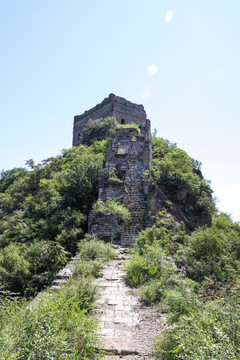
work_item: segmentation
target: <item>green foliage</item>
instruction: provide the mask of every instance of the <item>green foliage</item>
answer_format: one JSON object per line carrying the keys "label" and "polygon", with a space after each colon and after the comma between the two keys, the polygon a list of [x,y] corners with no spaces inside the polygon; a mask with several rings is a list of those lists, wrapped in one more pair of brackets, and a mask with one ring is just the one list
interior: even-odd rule
{"label": "green foliage", "polygon": [[86,234],[84,240],[81,241],[78,245],[78,247],[79,253],[82,259],[87,260],[95,260],[108,261],[116,257],[116,253],[115,252],[110,244],[100,240],[93,234]]}
{"label": "green foliage", "polygon": [[[102,267],[102,262],[109,260],[115,257],[115,253],[109,244],[106,244],[95,237],[87,234],[84,239],[78,245],[79,251],[78,255],[80,262],[79,266],[73,276],[66,285],[62,285],[58,290],[53,293],[44,292],[37,298],[38,302],[29,302],[12,298],[12,294],[8,292],[8,296],[2,291],[0,291],[0,358],[4,360],[11,359],[85,359],[94,359],[99,360],[103,358],[103,353],[97,349],[99,345],[97,331],[98,333],[98,325],[93,313],[94,303],[96,296],[96,288],[91,279],[93,275],[98,275]],[[34,263],[36,267],[45,264],[44,255],[39,252],[40,248],[38,243],[34,243],[31,249],[26,249],[30,258],[35,259]],[[43,246],[43,253],[48,249]],[[13,245],[12,252],[17,251]],[[14,258],[16,261],[16,254]]]}
{"label": "green foliage", "polygon": [[78,253],[80,256],[81,260],[77,267],[75,271],[74,276],[91,276],[98,277],[101,273],[102,266],[102,262],[111,260],[117,256],[111,245],[100,240],[93,234],[86,234],[84,238],[78,245]]}
{"label": "green foliage", "polygon": [[189,203],[191,203],[195,211],[207,214],[212,214],[215,209],[211,196],[212,191],[207,181],[199,177],[194,171],[200,169],[200,163],[197,161],[189,157],[186,152],[176,147],[176,144],[171,144],[169,141],[153,136],[152,140],[153,150],[153,156],[152,177],[160,187],[163,186],[170,196],[175,194],[174,192],[181,189],[185,189],[187,192],[187,199]]}
{"label": "green foliage", "polygon": [[142,180],[149,180],[150,178],[150,174],[149,170],[145,170],[142,176]]}
{"label": "green foliage", "polygon": [[137,252],[141,255],[143,255],[145,251],[146,247],[147,247],[153,244],[156,240],[156,228],[154,227],[150,228],[147,228],[139,233],[139,236],[135,238],[133,246],[136,251]]}
{"label": "green foliage", "polygon": [[178,261],[182,262],[185,265],[188,275],[197,279],[204,279],[204,277],[211,277],[216,279],[221,282],[228,282],[236,279],[240,271],[240,227],[238,223],[233,223],[229,217],[225,214],[220,214],[213,217],[213,223],[211,228],[199,228],[193,232],[191,236],[186,239],[186,246],[180,250],[180,254],[176,254]]}
{"label": "green foliage", "polygon": [[27,246],[23,245],[10,244],[10,245],[2,249],[0,256],[0,282],[3,289],[18,293],[27,296],[34,296],[41,288],[49,285],[52,281],[56,272],[65,265],[67,259],[67,255],[63,248],[59,244],[52,242],[47,242],[43,241],[37,242],[35,241]]}
{"label": "green foliage", "polygon": [[23,168],[14,168],[14,169],[6,171],[3,171],[2,169],[0,176],[0,192],[4,192],[14,181],[21,177],[25,175],[27,171]]}
{"label": "green foliage", "polygon": [[111,213],[115,215],[119,221],[123,221],[126,225],[129,222],[130,218],[130,213],[128,209],[123,205],[119,203],[112,199],[110,199],[105,202],[99,200],[93,205],[93,209],[97,211],[108,213]]}
{"label": "green foliage", "polygon": [[109,176],[109,180],[120,182],[122,182],[122,181],[119,177],[117,173],[116,168],[114,168],[110,171]]}
{"label": "green foliage", "polygon": [[126,266],[126,270],[125,281],[131,286],[137,286],[142,284],[146,282],[152,278],[161,278],[162,269],[162,257],[163,255],[161,249],[157,248],[152,245],[145,247],[144,253],[141,256],[137,251],[133,252],[133,255],[129,261]]}
{"label": "green foliage", "polygon": [[140,134],[140,129],[138,125],[134,123],[130,123],[132,124],[126,124],[118,125],[118,128],[121,129],[133,129],[137,130],[138,134]]}
{"label": "green foliage", "polygon": [[164,293],[163,279],[159,280],[160,279],[154,279],[148,283],[143,285],[141,288],[141,299],[145,304],[149,305],[154,304],[158,304],[163,299]]}
{"label": "green foliage", "polygon": [[240,323],[238,314],[239,304],[239,299],[235,297],[234,299],[228,298],[227,305],[221,301],[215,301],[206,305],[204,309],[200,309],[187,317],[182,317],[179,323],[172,329],[164,332],[159,338],[156,344],[157,352],[157,359],[162,360],[169,359],[173,360],[188,359],[194,359],[199,360],[206,359],[239,360],[240,352],[240,335],[239,337]]}
{"label": "green foliage", "polygon": [[4,360],[11,359],[71,359],[99,359],[103,357],[99,354],[97,354],[95,348],[97,344],[96,325],[94,318],[89,312],[92,307],[93,301],[95,297],[95,290],[88,280],[82,279],[77,282],[73,282],[64,287],[51,298],[45,299],[36,305],[28,304],[24,301],[21,304],[16,301],[10,303],[2,302],[0,308],[0,358]]}
{"label": "green foliage", "polygon": [[185,232],[184,225],[176,221],[172,215],[165,210],[158,212],[156,225],[151,228],[147,228],[139,233],[139,236],[135,240],[133,245],[136,250],[141,254],[143,254],[145,250],[146,246],[153,244],[160,246],[165,250],[166,254],[172,253],[176,251],[176,248],[178,248],[178,244],[185,240]]}
{"label": "green foliage", "polygon": [[[164,301],[163,308],[168,314],[168,322],[173,323],[177,322],[183,315],[190,315],[194,310],[198,308],[199,302],[195,293],[188,288],[187,286],[180,282],[181,286],[180,287],[176,287],[176,289],[170,290],[166,290]],[[166,284],[167,286],[167,281]]]}
{"label": "green foliage", "polygon": [[0,184],[0,210],[1,214],[0,225],[0,277],[1,285],[4,289],[19,293],[26,296],[32,296],[41,289],[49,285],[55,273],[67,262],[68,252],[75,254],[77,244],[82,238],[87,228],[87,217],[98,194],[99,173],[102,171],[107,143],[104,139],[102,142],[96,141],[91,147],[81,146],[63,151],[62,156],[55,158],[50,158],[37,165],[31,160],[26,163],[32,170],[15,169],[1,173]]}
{"label": "green foliage", "polygon": [[1,286],[11,291],[18,292],[22,292],[26,282],[29,272],[30,265],[28,261],[24,257],[19,247],[11,243],[9,246],[3,249],[0,255],[0,278]]}
{"label": "green foliage", "polygon": [[118,126],[118,123],[114,117],[108,117],[104,119],[102,118],[94,120],[90,119],[87,124],[84,128],[80,139],[80,143],[81,143],[88,146],[92,144],[96,140],[100,141],[101,140],[109,138],[115,133]]}
{"label": "green foliage", "polygon": [[[182,224],[177,222],[166,210],[162,210],[157,217],[157,224],[153,227],[142,231],[134,241],[133,250],[126,271],[126,281],[131,285],[140,287],[139,291],[143,302],[148,305],[156,304],[161,312],[165,312],[167,316],[167,323],[172,326],[161,333],[156,342],[155,346],[157,354],[156,358],[160,360],[206,359],[238,359],[240,355],[240,323],[238,315],[240,303],[239,298],[240,253],[239,249],[240,239],[240,225],[233,222],[227,214],[214,215],[211,228],[203,227],[197,229],[191,234],[187,235]],[[161,258],[155,254],[161,254]]]}

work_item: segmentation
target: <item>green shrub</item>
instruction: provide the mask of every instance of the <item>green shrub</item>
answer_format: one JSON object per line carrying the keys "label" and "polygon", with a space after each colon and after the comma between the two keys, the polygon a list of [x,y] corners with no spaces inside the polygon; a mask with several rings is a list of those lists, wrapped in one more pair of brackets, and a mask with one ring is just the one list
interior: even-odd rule
{"label": "green shrub", "polygon": [[107,261],[112,259],[116,257],[116,254],[111,245],[111,244],[105,242],[100,240],[93,234],[86,234],[84,240],[80,241],[78,245],[79,254],[83,260],[96,260]]}
{"label": "green shrub", "polygon": [[235,360],[239,359],[240,353],[239,343],[240,339],[239,334],[239,330],[240,324],[238,314],[239,301],[235,300],[233,304],[229,303],[227,306],[222,302],[217,301],[208,303],[205,309],[192,312],[190,316],[183,316],[177,325],[173,328],[162,333],[156,343],[157,355],[157,359],[161,360],[170,359],[174,360],[187,359],[192,359],[196,360],[209,359]]}
{"label": "green shrub", "polygon": [[76,267],[74,270],[73,278],[74,277],[83,277],[81,276],[88,277],[86,276],[93,277],[98,277],[101,275],[102,265],[102,261],[98,260],[87,261],[81,260],[76,266]]}
{"label": "green shrub", "polygon": [[145,248],[153,244],[156,240],[156,228],[154,227],[150,228],[146,228],[146,229],[141,231],[138,236],[134,239],[134,242],[133,246],[136,251],[139,252],[140,255],[143,255]]}
{"label": "green shrub", "polygon": [[116,168],[114,168],[110,171],[109,176],[109,180],[120,182],[122,181],[119,177],[117,173]]}
{"label": "green shrub", "polygon": [[[102,261],[110,260],[116,256],[110,245],[99,240],[94,235],[86,235],[84,239],[79,243],[79,255],[80,262],[75,273],[65,286],[63,284],[58,290],[53,293],[43,293],[37,303],[26,302],[25,300],[12,299],[12,294],[0,291],[0,358],[4,360],[11,359],[35,359],[39,360],[46,359],[102,359],[104,354],[96,348],[99,348],[98,335],[98,326],[96,320],[92,311],[94,307],[94,302],[96,298],[96,286],[91,282],[91,277],[99,274],[102,267]],[[34,243],[27,249],[29,259],[31,264],[35,264],[35,269],[36,273],[40,266],[45,266],[45,250],[49,249],[43,245],[42,250],[43,254],[39,253],[39,243]]]}
{"label": "green shrub", "polygon": [[129,222],[130,218],[130,213],[128,209],[123,205],[119,203],[112,199],[110,199],[105,202],[99,200],[93,205],[93,209],[97,211],[108,213],[111,213],[115,215],[119,221],[123,221],[126,225]]}
{"label": "green shrub", "polygon": [[81,261],[77,265],[73,276],[76,277],[82,276],[86,277],[89,276],[94,277],[98,277],[101,273],[102,268],[102,264],[104,261],[108,261],[116,257],[116,254],[111,245],[100,240],[93,234],[86,234],[83,240],[78,243],[78,255]]}
{"label": "green shrub", "polygon": [[104,119],[102,118],[94,120],[90,119],[87,124],[84,128],[80,139],[80,143],[84,144],[89,146],[89,145],[93,144],[94,141],[98,140],[98,141],[109,138],[110,137],[115,133],[118,126],[118,123],[114,117],[108,117]]}
{"label": "green shrub", "polygon": [[193,310],[197,308],[198,304],[198,300],[196,295],[187,288],[181,288],[183,289],[166,290],[164,302],[162,307],[168,314],[168,322],[173,323],[179,321],[180,317],[184,315],[189,315]]}
{"label": "green shrub", "polygon": [[163,254],[161,249],[154,246],[147,246],[143,255],[136,252],[133,253],[131,258],[129,262],[128,262],[126,266],[126,270],[125,281],[131,286],[136,286],[141,285],[153,278],[160,278],[162,271],[162,258]]}
{"label": "green shrub", "polygon": [[212,227],[209,228],[201,227],[194,231],[186,240],[186,244],[176,253],[176,258],[178,263],[183,262],[189,276],[201,280],[207,277],[215,278],[222,283],[225,283],[236,279],[240,271],[240,227],[237,223],[233,223],[225,214],[214,215]]}
{"label": "green shrub", "polygon": [[164,284],[162,280],[163,279],[154,279],[147,284],[142,286],[141,289],[141,299],[144,303],[148,305],[156,303],[158,303],[162,300],[164,293]]}
{"label": "green shrub", "polygon": [[153,150],[153,165],[151,170],[153,179],[160,187],[164,185],[164,190],[168,192],[170,196],[174,195],[174,192],[184,188],[187,192],[187,200],[193,207],[194,211],[211,215],[216,210],[211,196],[212,191],[209,184],[206,180],[202,179],[196,174],[195,169],[200,167],[200,163],[188,156],[186,152],[176,147],[176,144],[171,144],[169,141],[153,136],[152,140]]}
{"label": "green shrub", "polygon": [[118,125],[118,129],[133,129],[137,130],[137,131],[139,135],[141,131],[140,130],[139,126],[137,124],[133,123],[129,124],[126,124]]}
{"label": "green shrub", "polygon": [[[103,140],[88,147],[81,145],[68,150],[64,150],[61,156],[44,160],[41,164],[35,165],[31,159],[26,163],[32,170],[18,169],[1,173],[0,181],[0,210],[1,214],[0,225],[0,278],[5,290],[19,292],[25,296],[34,296],[36,292],[49,285],[55,274],[65,263],[69,252],[74,255],[78,243],[84,235],[87,229],[87,216],[98,196],[99,174],[102,170],[107,142]],[[14,244],[14,250],[8,250],[8,246]]]}
{"label": "green shrub", "polygon": [[24,243],[23,245],[12,244],[0,250],[0,276],[1,286],[6,290],[18,293],[21,295],[30,296],[34,296],[42,288],[48,286],[52,282],[57,271],[65,265],[67,260],[67,254],[61,246],[52,242],[41,241],[39,242],[35,241],[27,247]]}
{"label": "green shrub", "polygon": [[8,304],[6,309],[3,303],[0,307],[0,355],[1,359],[34,359],[38,360],[47,359],[99,359],[103,357],[96,352],[97,340],[97,332],[95,320],[88,310],[91,309],[95,291],[88,280],[80,280],[80,282],[70,284],[54,294],[54,297],[43,300],[36,305],[24,302],[21,304],[15,301]]}
{"label": "green shrub", "polygon": [[26,286],[29,273],[30,263],[24,257],[24,255],[19,246],[11,244],[0,251],[0,280],[1,284],[5,289],[13,292],[22,293],[25,286]]}
{"label": "green shrub", "polygon": [[148,267],[144,260],[142,256],[138,255],[136,255],[127,265],[126,270],[125,281],[131,286],[137,286],[143,284],[148,278]]}

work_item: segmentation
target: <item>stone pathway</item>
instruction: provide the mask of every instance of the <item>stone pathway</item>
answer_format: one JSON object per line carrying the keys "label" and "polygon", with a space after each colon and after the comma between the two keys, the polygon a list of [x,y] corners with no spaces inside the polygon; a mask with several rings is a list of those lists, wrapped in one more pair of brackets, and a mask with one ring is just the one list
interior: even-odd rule
{"label": "stone pathway", "polygon": [[126,249],[122,248],[117,250],[119,257],[105,264],[103,271],[103,277],[96,279],[96,282],[99,287],[99,298],[97,302],[97,307],[96,311],[99,317],[101,326],[101,339],[103,349],[107,351],[111,351],[113,355],[106,355],[105,360],[116,360],[122,358],[126,360],[144,359],[149,360],[153,359],[152,349],[151,346],[154,340],[155,335],[160,331],[162,327],[161,323],[163,319],[162,315],[152,308],[143,306],[136,295],[131,288],[126,285],[124,281],[124,262],[126,259]]}

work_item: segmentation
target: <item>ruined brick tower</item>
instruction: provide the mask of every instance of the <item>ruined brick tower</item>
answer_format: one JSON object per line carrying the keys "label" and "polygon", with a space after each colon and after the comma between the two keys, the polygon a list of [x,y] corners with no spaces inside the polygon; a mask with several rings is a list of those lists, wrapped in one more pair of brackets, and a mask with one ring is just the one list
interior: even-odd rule
{"label": "ruined brick tower", "polygon": [[191,231],[199,226],[211,224],[211,215],[202,213],[198,211],[187,216],[184,210],[186,206],[186,196],[184,202],[182,197],[184,189],[178,188],[174,188],[169,184],[170,194],[165,187],[161,188],[151,180],[152,151],[150,121],[148,120],[143,106],[132,103],[121,97],[111,94],[104,101],[81,115],[75,116],[74,120],[73,139],[73,145],[78,145],[81,134],[89,119],[105,118],[113,115],[117,120],[119,124],[131,124],[129,123],[145,124],[145,129],[139,133],[137,128],[131,127],[117,128],[116,132],[111,139],[111,146],[106,150],[105,165],[105,170],[100,174],[99,183],[99,192],[98,196],[99,200],[105,201],[109,199],[115,199],[129,209],[131,216],[130,222],[125,226],[120,220],[119,222],[114,214],[95,211],[91,211],[89,215],[89,233],[94,233],[98,236],[108,241],[113,241],[129,247],[141,230],[156,224],[159,211],[166,208],[166,204],[168,204],[168,212],[180,223],[184,223],[186,230]]}
{"label": "ruined brick tower", "polygon": [[79,139],[82,133],[82,131],[89,119],[96,119],[110,117],[115,117],[119,124],[142,123],[146,123],[146,113],[144,109],[143,105],[139,105],[132,103],[121,97],[117,96],[113,94],[110,94],[109,97],[104,99],[101,103],[97,105],[93,108],[85,112],[81,115],[77,115],[74,117],[73,140],[73,146],[79,145]]}
{"label": "ruined brick tower", "polygon": [[[150,173],[152,160],[152,151],[150,121],[146,119],[146,114],[143,106],[134,104],[123,98],[111,94],[103,102],[92,109],[79,116],[75,116],[74,120],[73,141],[73,145],[78,145],[78,139],[84,127],[89,119],[104,118],[114,115],[120,124],[138,123],[145,124],[144,132],[139,132],[133,128],[121,128],[116,131],[111,140],[111,147],[106,150],[105,167],[105,171],[100,174],[99,185],[99,199],[105,201],[108,199],[114,199],[119,201],[128,208],[131,214],[131,221],[126,225],[119,223],[113,214],[104,213],[96,211],[91,211],[89,218],[89,232],[92,232],[106,240],[117,241],[123,245],[131,245],[135,236],[143,229],[149,225],[149,198]],[[116,174],[117,180],[110,175],[114,172]]]}

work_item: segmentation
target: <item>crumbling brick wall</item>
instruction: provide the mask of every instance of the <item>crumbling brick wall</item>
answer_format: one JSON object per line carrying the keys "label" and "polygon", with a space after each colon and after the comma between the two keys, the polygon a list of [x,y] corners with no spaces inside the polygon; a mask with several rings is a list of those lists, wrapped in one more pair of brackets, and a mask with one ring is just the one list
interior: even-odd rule
{"label": "crumbling brick wall", "polygon": [[[144,184],[143,180],[150,175],[152,156],[151,134],[150,127],[150,121],[147,119],[144,133],[139,134],[137,130],[133,128],[129,128],[117,129],[117,133],[112,136],[111,147],[106,150],[105,171],[100,175],[99,190],[99,199],[105,201],[111,198],[119,201],[128,208],[131,214],[131,219],[128,225],[119,224],[121,237],[119,239],[122,245],[131,245],[133,239],[140,231],[146,227],[146,221],[148,214],[147,194],[144,191]],[[102,231],[101,229],[101,221],[98,221],[98,228],[97,235],[101,235],[101,230],[104,238],[106,224],[104,224],[105,218],[102,222]],[[97,221],[94,220],[94,213],[90,213],[89,232],[96,232],[91,224]]]}
{"label": "crumbling brick wall", "polygon": [[94,120],[100,118],[115,117],[117,121],[121,124],[140,123],[146,123],[146,113],[144,109],[143,105],[135,104],[121,97],[117,96],[113,94],[110,94],[109,97],[104,99],[101,103],[97,105],[93,108],[85,112],[81,115],[77,115],[74,117],[73,138],[73,146],[77,146],[79,143],[79,139],[82,133],[83,129],[86,125],[89,119],[93,119]]}

